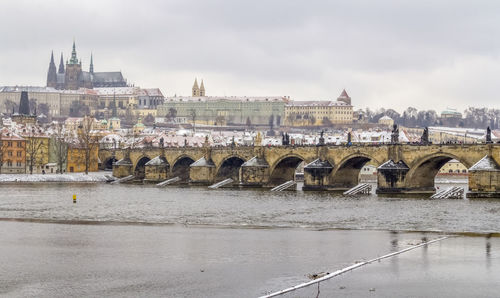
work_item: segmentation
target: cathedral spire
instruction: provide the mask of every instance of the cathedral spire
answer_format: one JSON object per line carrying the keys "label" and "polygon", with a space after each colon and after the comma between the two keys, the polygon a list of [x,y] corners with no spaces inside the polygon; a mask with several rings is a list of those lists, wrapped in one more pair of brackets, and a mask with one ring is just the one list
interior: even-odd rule
{"label": "cathedral spire", "polygon": [[49,66],[47,77],[47,86],[50,87],[55,87],[57,82],[57,76],[56,72],[57,72],[54,60],[53,50],[51,53],[51,57],[50,61]]}
{"label": "cathedral spire", "polygon": [[61,53],[60,62],[58,70],[58,73],[63,74],[65,72],[64,67],[63,53]]}
{"label": "cathedral spire", "polygon": [[93,54],[91,53],[90,63],[90,67],[89,71],[92,75],[94,73],[93,58]]}
{"label": "cathedral spire", "polygon": [[73,41],[73,44],[71,56],[69,63],[70,64],[78,64],[78,62],[76,50],[75,41]]}

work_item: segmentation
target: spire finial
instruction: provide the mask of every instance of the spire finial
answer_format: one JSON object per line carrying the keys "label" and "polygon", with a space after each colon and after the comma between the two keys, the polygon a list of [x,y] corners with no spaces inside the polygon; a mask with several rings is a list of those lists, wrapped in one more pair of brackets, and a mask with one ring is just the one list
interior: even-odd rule
{"label": "spire finial", "polygon": [[90,66],[89,72],[91,73],[94,73],[93,58],[93,54],[91,51]]}
{"label": "spire finial", "polygon": [[65,72],[64,70],[64,66],[63,53],[61,52],[60,62],[58,70],[58,73],[62,73],[61,74]]}
{"label": "spire finial", "polygon": [[77,54],[76,51],[75,40],[73,40],[73,46],[70,60],[70,64],[78,64]]}

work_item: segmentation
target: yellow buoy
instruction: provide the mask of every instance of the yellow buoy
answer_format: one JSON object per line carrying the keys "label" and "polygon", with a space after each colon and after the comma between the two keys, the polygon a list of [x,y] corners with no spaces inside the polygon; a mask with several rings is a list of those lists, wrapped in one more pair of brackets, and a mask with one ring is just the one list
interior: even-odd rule
{"label": "yellow buoy", "polygon": [[73,203],[76,203],[77,200],[76,195],[75,193],[73,196]]}

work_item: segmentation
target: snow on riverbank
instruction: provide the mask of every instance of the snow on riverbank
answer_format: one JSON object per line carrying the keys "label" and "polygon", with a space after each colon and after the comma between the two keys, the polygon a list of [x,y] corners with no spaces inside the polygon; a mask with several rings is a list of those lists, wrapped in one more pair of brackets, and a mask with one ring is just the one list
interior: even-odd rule
{"label": "snow on riverbank", "polygon": [[87,175],[83,173],[50,174],[0,174],[0,183],[5,182],[104,182],[107,180],[105,175],[112,175],[112,172],[94,172]]}

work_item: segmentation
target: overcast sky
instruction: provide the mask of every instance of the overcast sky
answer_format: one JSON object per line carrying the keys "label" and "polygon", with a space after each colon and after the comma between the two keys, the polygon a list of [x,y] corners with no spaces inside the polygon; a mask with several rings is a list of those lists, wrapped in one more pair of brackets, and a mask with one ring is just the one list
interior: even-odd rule
{"label": "overcast sky", "polygon": [[241,1],[232,0],[166,1],[87,0],[83,1],[5,1],[0,3],[0,85],[45,85],[50,54],[53,49],[57,65],[61,51],[68,59],[74,37],[79,58],[83,60],[83,67],[88,71],[90,52],[94,53],[95,71],[122,71],[128,81],[142,87],[159,87],[166,96],[189,95],[195,77],[204,79],[207,95],[286,95],[297,100],[323,100],[336,99],[344,87],[352,98],[355,108],[391,107],[400,111],[408,106],[441,111],[447,107],[463,109],[471,105],[499,108],[500,70],[500,1],[403,1],[295,1],[291,0]]}

